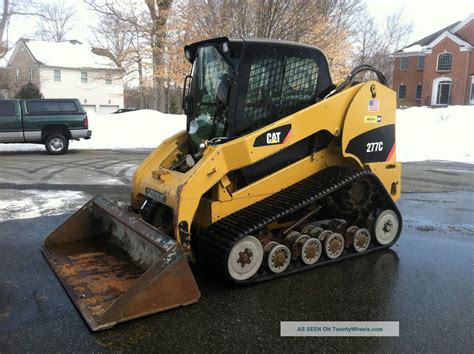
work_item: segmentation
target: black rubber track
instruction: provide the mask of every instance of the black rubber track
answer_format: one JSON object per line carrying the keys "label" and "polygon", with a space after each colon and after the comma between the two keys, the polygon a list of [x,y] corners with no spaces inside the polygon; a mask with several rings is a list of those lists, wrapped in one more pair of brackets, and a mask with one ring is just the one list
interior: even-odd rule
{"label": "black rubber track", "polygon": [[346,248],[341,256],[333,260],[322,257],[315,265],[305,265],[301,262],[292,262],[287,270],[279,274],[270,273],[262,266],[258,272],[250,279],[243,281],[232,280],[240,284],[246,284],[273,279],[327,264],[366,254],[373,251],[390,247],[398,240],[402,227],[402,219],[398,209],[377,176],[366,170],[344,167],[335,167],[330,167],[311,176],[256,203],[238,211],[216,222],[197,235],[196,253],[199,261],[220,269],[226,274],[228,256],[234,244],[241,238],[247,235],[255,235],[267,225],[281,218],[291,214],[334,193],[360,178],[369,179],[376,187],[377,199],[383,200],[382,205],[376,206],[385,209],[390,209],[396,212],[400,223],[399,232],[391,244],[382,247],[373,240],[367,251],[359,254]]}

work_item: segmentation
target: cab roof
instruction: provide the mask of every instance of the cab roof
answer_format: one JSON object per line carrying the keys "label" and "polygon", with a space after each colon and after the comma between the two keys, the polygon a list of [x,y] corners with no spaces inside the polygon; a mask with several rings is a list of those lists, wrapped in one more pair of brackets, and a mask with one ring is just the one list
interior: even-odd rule
{"label": "cab roof", "polygon": [[218,37],[193,43],[189,45],[186,45],[184,49],[185,53],[190,53],[186,57],[192,64],[196,56],[197,49],[202,46],[213,44],[221,44],[225,42],[229,43],[230,48],[234,55],[240,56],[244,46],[254,46],[270,48],[277,48],[293,50],[298,50],[313,51],[316,53],[323,53],[320,49],[314,46],[302,43],[284,40],[259,38],[227,37]]}

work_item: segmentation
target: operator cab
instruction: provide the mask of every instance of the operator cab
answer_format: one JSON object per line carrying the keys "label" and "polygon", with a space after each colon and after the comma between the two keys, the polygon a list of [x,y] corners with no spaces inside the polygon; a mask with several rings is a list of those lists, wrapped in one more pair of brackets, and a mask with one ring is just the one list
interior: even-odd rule
{"label": "operator cab", "polygon": [[327,61],[322,51],[313,46],[293,42],[276,40],[233,38],[222,37],[192,44],[185,47],[186,58],[193,64],[190,76],[186,77],[183,93],[183,108],[187,116],[187,129],[189,136],[191,153],[198,153],[201,142],[219,143],[243,135],[309,106],[321,99],[335,87],[331,80]]}

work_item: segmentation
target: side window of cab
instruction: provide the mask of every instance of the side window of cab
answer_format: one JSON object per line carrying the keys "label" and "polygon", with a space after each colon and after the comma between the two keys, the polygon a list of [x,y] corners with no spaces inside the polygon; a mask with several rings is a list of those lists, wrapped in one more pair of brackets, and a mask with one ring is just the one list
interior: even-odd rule
{"label": "side window of cab", "polygon": [[16,109],[14,102],[15,101],[0,101],[0,119],[2,119],[2,117],[11,117],[16,115],[17,114]]}

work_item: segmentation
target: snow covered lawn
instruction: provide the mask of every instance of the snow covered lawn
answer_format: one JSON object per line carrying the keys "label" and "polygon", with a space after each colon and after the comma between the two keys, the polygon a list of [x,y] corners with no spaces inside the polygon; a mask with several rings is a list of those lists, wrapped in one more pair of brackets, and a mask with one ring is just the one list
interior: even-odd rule
{"label": "snow covered lawn", "polygon": [[[474,106],[451,106],[444,108],[438,108],[416,107],[397,111],[397,159],[401,161],[444,160],[474,163]],[[179,131],[185,129],[185,116],[164,114],[153,110],[141,110],[119,114],[109,114],[105,115],[89,114],[89,123],[93,133],[91,140],[72,141],[69,149],[120,149],[153,148],[159,145],[162,140]],[[0,144],[0,151],[44,150],[44,146],[38,145],[16,144]]]}
{"label": "snow covered lawn", "polygon": [[81,140],[78,142],[72,142],[70,148],[91,149],[122,149],[145,148],[155,148],[166,138],[182,130],[186,129],[186,119],[184,115],[180,115],[164,114],[160,112],[152,110],[139,110],[117,114],[107,114],[103,115],[93,114],[88,114],[89,122],[89,126],[92,131],[92,138],[89,140]]}
{"label": "snow covered lawn", "polygon": [[415,107],[397,111],[396,143],[397,145],[397,159],[404,162],[408,161],[441,160],[474,163],[474,106],[450,106],[442,108]]}

